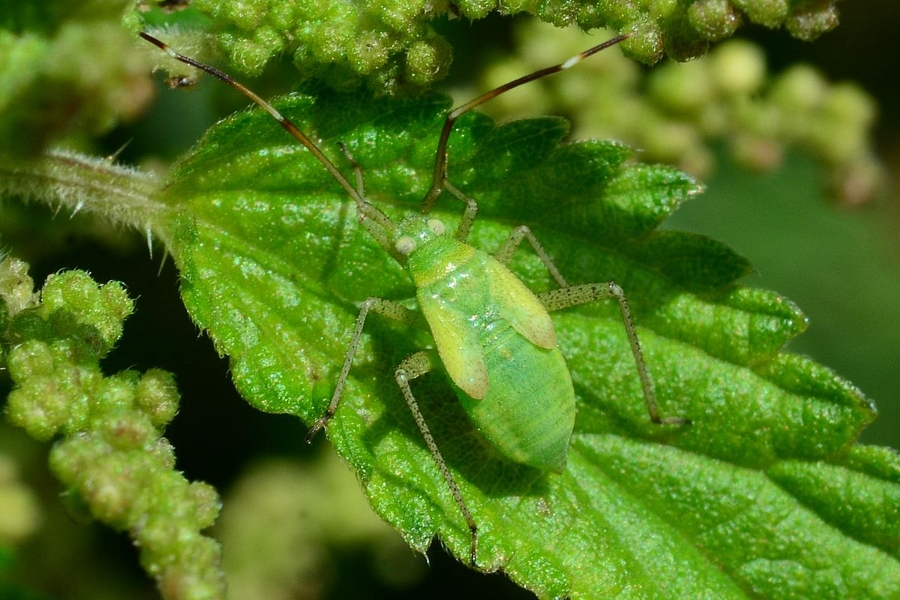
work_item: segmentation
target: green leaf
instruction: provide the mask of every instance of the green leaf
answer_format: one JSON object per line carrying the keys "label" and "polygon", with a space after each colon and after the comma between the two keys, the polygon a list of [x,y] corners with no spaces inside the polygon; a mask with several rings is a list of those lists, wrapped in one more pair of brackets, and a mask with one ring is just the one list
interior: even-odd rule
{"label": "green leaf", "polygon": [[[669,168],[632,165],[628,148],[613,142],[560,143],[568,128],[560,119],[542,118],[497,125],[475,113],[462,118],[449,142],[449,178],[480,204],[470,243],[493,252],[516,224],[530,225],[571,284],[615,279],[629,297],[664,416],[690,417],[690,427],[662,427],[650,423],[621,319],[611,302],[553,314],[578,397],[578,416],[565,473],[556,475],[501,461],[469,424],[445,376],[436,372],[413,382],[421,408],[479,526],[478,568],[503,571],[542,597],[770,597],[888,598],[900,594],[898,543],[898,460],[895,453],[853,445],[861,429],[874,418],[874,408],[858,390],[820,365],[781,350],[807,323],[795,305],[771,292],[741,288],[734,283],[751,268],[740,256],[713,240],[654,228],[680,203],[700,190],[694,180]],[[176,169],[162,199],[175,215],[166,234],[181,272],[184,299],[197,324],[208,330],[219,351],[230,356],[234,381],[247,401],[262,410],[298,415],[308,424],[321,416],[335,385],[360,302],[372,295],[408,302],[415,291],[400,267],[358,226],[355,206],[316,160],[261,110],[236,115],[217,125]],[[393,369],[406,355],[430,345],[429,337],[375,317],[370,320],[342,402],[327,436],[356,471],[375,510],[398,529],[413,547],[423,552],[437,535],[457,557],[468,556],[469,532],[393,380]],[[441,96],[398,101],[325,92],[284,98],[276,106],[313,137],[351,180],[353,170],[337,147],[342,142],[362,168],[368,197],[395,219],[416,209],[430,183],[434,149],[449,101]],[[521,249],[510,266],[535,291],[551,289],[551,280],[533,253]],[[434,213],[452,224],[461,214],[460,204],[445,196]],[[866,494],[857,496],[840,487],[850,482]]]}

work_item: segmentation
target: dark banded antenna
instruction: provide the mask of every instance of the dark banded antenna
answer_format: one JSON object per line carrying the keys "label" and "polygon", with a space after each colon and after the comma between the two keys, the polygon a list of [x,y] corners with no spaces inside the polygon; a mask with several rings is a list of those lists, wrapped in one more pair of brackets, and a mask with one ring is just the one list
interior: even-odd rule
{"label": "dark banded antenna", "polygon": [[[201,70],[225,82],[265,110],[289,133],[311,152],[356,203],[361,216],[372,220],[386,231],[393,231],[396,227],[387,216],[368,202],[312,140],[270,104],[254,92],[219,69],[178,53],[163,42],[144,32],[139,32],[139,36],[164,51],[172,58]],[[422,212],[426,214],[430,212],[446,186],[447,162],[447,144],[456,120],[465,113],[486,102],[522,85],[571,68],[583,60],[630,37],[630,34],[624,34],[606,41],[578,54],[559,64],[539,70],[499,86],[452,110],[447,116],[439,139],[435,156],[432,185],[422,201]]]}
{"label": "dark banded antenna", "polygon": [[140,37],[164,51],[172,58],[201,70],[228,84],[269,113],[284,129],[310,151],[313,155],[328,171],[355,202],[361,216],[371,219],[387,231],[393,231],[395,227],[394,223],[383,213],[368,202],[337,168],[334,164],[308,136],[269,103],[254,92],[227,74],[216,68],[179,53],[160,40],[144,32],[139,32]]}
{"label": "dark banded antenna", "polygon": [[631,34],[623,34],[595,46],[572,57],[562,63],[533,72],[497,87],[470,101],[452,110],[448,115],[445,121],[438,144],[435,160],[432,186],[423,200],[422,211],[427,214],[431,211],[444,188],[447,170],[447,144],[455,121],[462,115],[476,107],[513,89],[530,82],[571,68],[583,60],[603,50],[619,43],[629,38]]}

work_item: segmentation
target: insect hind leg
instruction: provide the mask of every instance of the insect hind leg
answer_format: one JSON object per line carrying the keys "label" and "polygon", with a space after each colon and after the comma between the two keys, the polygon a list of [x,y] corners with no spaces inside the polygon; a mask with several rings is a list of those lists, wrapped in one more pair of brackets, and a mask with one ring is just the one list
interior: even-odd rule
{"label": "insect hind leg", "polygon": [[450,490],[453,497],[465,520],[471,535],[470,560],[472,565],[476,565],[477,551],[477,525],[464,499],[461,491],[442,455],[430,431],[409,385],[409,381],[419,377],[433,370],[440,364],[440,360],[435,351],[431,350],[414,353],[402,361],[395,371],[395,378],[401,390],[428,449],[435,461]]}
{"label": "insect hind leg", "polygon": [[653,423],[660,424],[690,425],[690,419],[679,417],[661,417],[655,394],[634,324],[630,308],[623,289],[614,282],[605,282],[570,286],[537,294],[538,298],[549,312],[589,303],[603,299],[614,298],[617,302],[638,372],[649,415]]}
{"label": "insect hind leg", "polygon": [[658,404],[634,324],[631,312],[624,290],[614,282],[587,284],[569,286],[551,258],[528,226],[522,225],[514,229],[506,241],[493,256],[506,265],[523,240],[528,240],[533,250],[560,288],[537,294],[538,298],[547,310],[552,312],[613,297],[617,302],[632,352],[651,421],[657,424],[669,424],[686,425],[691,423],[690,419],[679,417],[660,417]]}

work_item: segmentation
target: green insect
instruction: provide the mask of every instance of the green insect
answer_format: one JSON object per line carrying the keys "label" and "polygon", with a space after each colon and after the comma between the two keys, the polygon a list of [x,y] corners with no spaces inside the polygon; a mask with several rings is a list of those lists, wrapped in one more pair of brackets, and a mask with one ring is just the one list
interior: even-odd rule
{"label": "green insect", "polygon": [[[661,418],[623,288],[613,282],[569,286],[533,233],[525,225],[516,228],[493,256],[466,243],[477,212],[477,204],[447,179],[447,145],[455,120],[478,105],[523,84],[566,69],[627,37],[621,36],[594,47],[561,63],[509,82],[449,112],[435,154],[433,181],[419,212],[396,223],[366,199],[362,184],[362,170],[342,146],[343,153],[353,162],[357,183],[355,187],[310,138],[259,96],[221,71],[178,53],[148,34],[140,36],[165,51],[173,58],[200,69],[228,83],[264,109],[315,156],[355,202],[361,225],[408,273],[415,286],[419,312],[385,298],[370,298],[362,303],[331,401],[308,435],[308,440],[327,425],[338,409],[367,318],[373,312],[430,333],[435,348],[414,353],[402,361],[393,374],[427,445],[471,533],[470,560],[477,563],[478,526],[419,408],[409,382],[441,367],[448,373],[462,405],[477,430],[506,459],[545,471],[561,472],[565,469],[569,442],[575,424],[576,400],[570,376],[549,312],[610,298],[617,301],[629,340],[651,420],[661,424],[687,424],[689,420],[678,417]],[[505,266],[524,239],[528,242],[560,288],[536,295]],[[455,232],[446,231],[443,222],[428,216],[445,189],[466,207]]]}

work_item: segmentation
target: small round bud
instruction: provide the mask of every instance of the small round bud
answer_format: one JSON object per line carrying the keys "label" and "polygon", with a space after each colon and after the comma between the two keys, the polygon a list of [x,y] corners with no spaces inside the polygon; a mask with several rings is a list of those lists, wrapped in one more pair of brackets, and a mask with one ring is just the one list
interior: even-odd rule
{"label": "small round bud", "polygon": [[825,99],[827,92],[827,84],[819,72],[810,66],[806,65],[796,65],[782,74],[775,83],[770,94],[771,101],[777,104],[784,111],[807,111],[820,104]]}
{"label": "small round bud", "polygon": [[695,61],[696,62],[680,63],[670,62],[655,70],[650,77],[649,88],[652,100],[670,111],[681,114],[697,112],[703,106],[711,101],[711,80],[709,76],[709,71],[705,62]]}
{"label": "small round bud", "polygon": [[728,95],[751,95],[756,93],[764,83],[767,71],[764,54],[760,47],[745,41],[736,40],[724,43],[710,55],[710,73],[716,87]]}
{"label": "small round bud", "polygon": [[690,5],[687,11],[688,21],[693,29],[699,33],[703,38],[709,41],[714,41],[726,38],[732,35],[740,24],[740,14],[736,7],[728,0],[699,0]]}
{"label": "small round bud", "polygon": [[138,407],[148,414],[156,427],[162,428],[172,420],[177,413],[179,404],[179,396],[174,377],[171,373],[157,369],[150,369],[141,378],[135,389],[135,401]]}
{"label": "small round bud", "polygon": [[747,2],[740,2],[740,8],[745,11],[750,20],[754,22],[770,28],[774,28],[780,26],[789,15],[790,5],[789,0],[754,0]]}
{"label": "small round bud", "polygon": [[836,6],[831,2],[811,3],[813,4],[798,9],[786,19],[785,26],[794,38],[806,41],[812,41],[824,33],[833,30],[838,24],[839,20]]}

